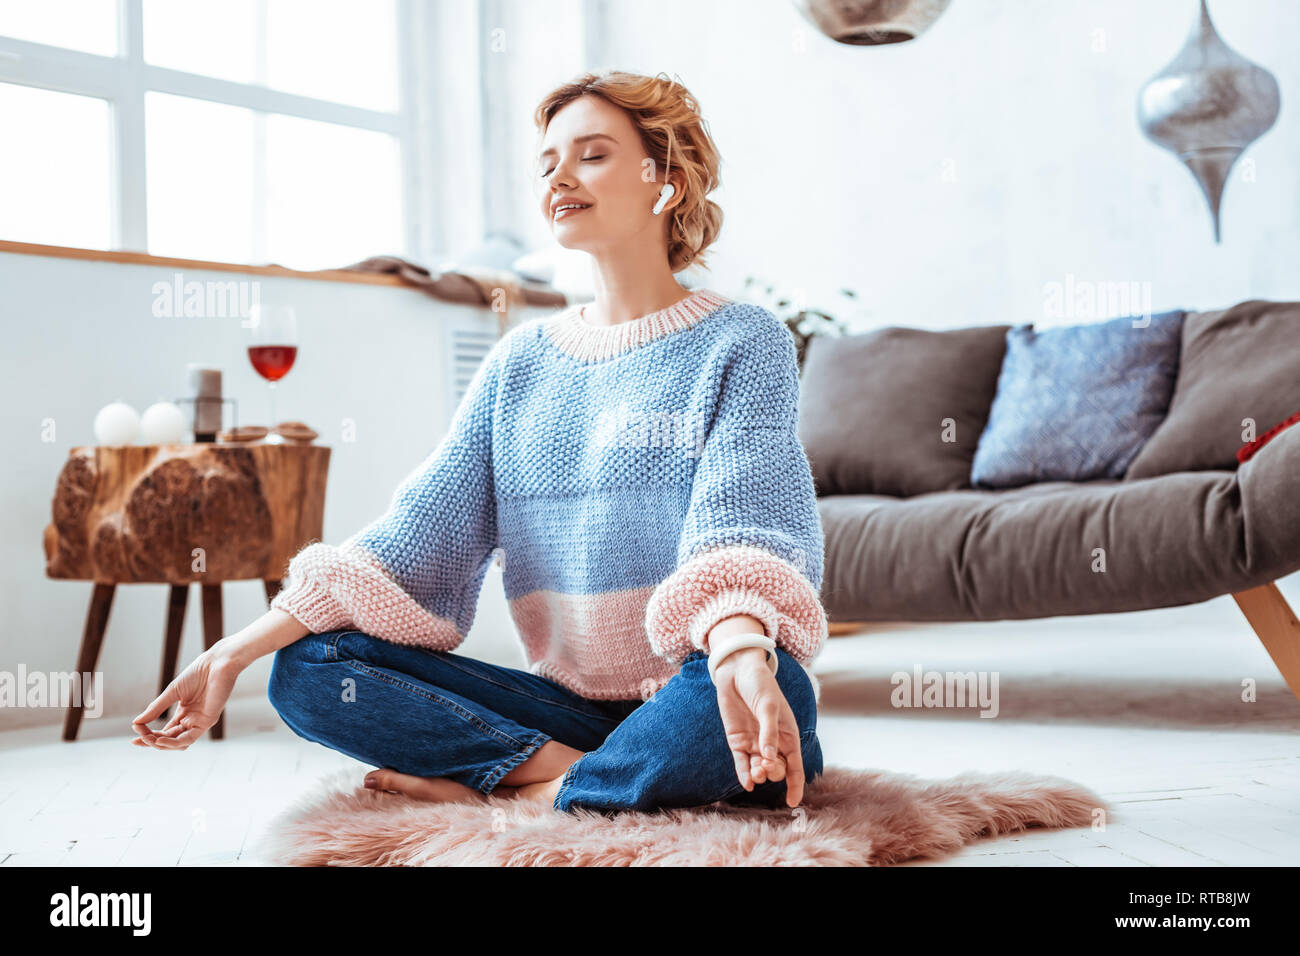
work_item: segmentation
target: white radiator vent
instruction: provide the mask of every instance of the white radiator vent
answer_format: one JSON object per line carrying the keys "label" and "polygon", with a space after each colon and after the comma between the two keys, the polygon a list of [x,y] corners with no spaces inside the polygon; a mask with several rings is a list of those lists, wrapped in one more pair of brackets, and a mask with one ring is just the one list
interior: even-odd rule
{"label": "white radiator vent", "polygon": [[446,392],[445,398],[446,418],[448,423],[461,402],[474,375],[498,339],[498,328],[495,313],[487,320],[476,318],[446,320],[444,326],[446,333],[444,354],[446,362],[444,379]]}

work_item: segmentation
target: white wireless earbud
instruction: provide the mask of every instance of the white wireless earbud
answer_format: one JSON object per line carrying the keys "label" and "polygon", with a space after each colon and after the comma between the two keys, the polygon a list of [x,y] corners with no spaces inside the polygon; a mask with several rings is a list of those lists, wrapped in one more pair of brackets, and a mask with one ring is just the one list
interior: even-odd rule
{"label": "white wireless earbud", "polygon": [[666,183],[660,191],[659,198],[652,210],[653,215],[657,215],[661,213],[666,203],[675,193],[675,187],[670,183]]}

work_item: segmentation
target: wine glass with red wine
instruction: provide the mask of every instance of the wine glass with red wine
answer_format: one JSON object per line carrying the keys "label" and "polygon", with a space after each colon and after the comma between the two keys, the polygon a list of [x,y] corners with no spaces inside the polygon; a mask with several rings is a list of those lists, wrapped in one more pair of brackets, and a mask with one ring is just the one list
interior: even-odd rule
{"label": "wine glass with red wine", "polygon": [[284,440],[275,430],[277,424],[275,406],[276,383],[288,373],[295,363],[298,347],[296,314],[293,306],[269,305],[258,303],[249,308],[249,327],[251,335],[248,351],[250,361],[257,373],[268,381],[271,417],[270,430],[265,440],[269,443],[280,443]]}

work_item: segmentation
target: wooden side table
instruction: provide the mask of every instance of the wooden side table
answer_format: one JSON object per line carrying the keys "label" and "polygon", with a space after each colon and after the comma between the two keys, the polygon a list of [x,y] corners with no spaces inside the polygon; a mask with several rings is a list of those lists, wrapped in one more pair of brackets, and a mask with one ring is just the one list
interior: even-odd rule
{"label": "wooden side table", "polygon": [[[236,580],[262,580],[269,603],[279,590],[290,559],[306,544],[320,539],[330,448],[308,443],[267,444],[260,442],[73,447],[59,477],[52,505],[52,522],[45,529],[46,576],[52,579],[94,581],[77,662],[77,674],[93,673],[99,656],[116,587],[125,583],[164,583],[170,586],[158,693],[174,680],[190,584],[200,583],[205,649],[224,637],[221,583]],[[69,705],[62,739],[75,741],[82,716],[81,704]],[[223,717],[210,730],[213,739],[224,738]]]}

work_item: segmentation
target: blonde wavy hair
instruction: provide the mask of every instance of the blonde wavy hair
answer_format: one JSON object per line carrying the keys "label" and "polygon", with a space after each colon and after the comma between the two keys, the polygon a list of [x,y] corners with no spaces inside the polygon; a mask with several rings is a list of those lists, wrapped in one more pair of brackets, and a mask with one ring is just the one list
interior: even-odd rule
{"label": "blonde wavy hair", "polygon": [[554,116],[562,107],[584,95],[595,95],[624,110],[638,129],[647,155],[654,161],[654,170],[664,170],[664,182],[675,165],[684,178],[683,198],[671,209],[667,249],[670,269],[674,274],[691,265],[705,265],[705,251],[720,233],[724,211],[706,196],[720,184],[720,156],[696,101],[684,85],[661,72],[653,77],[621,71],[585,74],[552,90],[537,106],[534,117],[540,136],[544,134]]}

